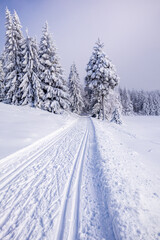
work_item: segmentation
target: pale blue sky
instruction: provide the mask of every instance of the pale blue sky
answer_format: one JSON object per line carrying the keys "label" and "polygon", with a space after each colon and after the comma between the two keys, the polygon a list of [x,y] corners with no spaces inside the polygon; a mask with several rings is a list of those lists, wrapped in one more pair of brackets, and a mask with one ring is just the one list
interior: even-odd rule
{"label": "pale blue sky", "polygon": [[47,19],[50,29],[57,47],[61,62],[67,77],[69,72],[70,65],[75,61],[80,74],[82,81],[85,76],[85,69],[91,55],[94,44],[99,37],[104,42],[105,46],[104,50],[116,66],[119,75],[121,80],[121,85],[130,88],[146,89],[150,90],[155,89],[160,89],[160,4],[160,0],[0,0],[0,50],[2,51],[5,39],[5,8],[8,7],[12,13],[15,8],[20,18],[24,33],[27,26],[30,36],[36,36],[39,41],[43,25]]}

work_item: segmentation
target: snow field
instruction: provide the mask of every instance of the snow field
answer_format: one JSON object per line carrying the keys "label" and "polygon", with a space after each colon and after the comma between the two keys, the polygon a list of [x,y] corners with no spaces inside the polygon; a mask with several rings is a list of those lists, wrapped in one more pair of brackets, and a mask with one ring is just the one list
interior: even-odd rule
{"label": "snow field", "polygon": [[[95,126],[99,150],[102,157],[103,187],[108,189],[108,195],[106,199],[110,215],[115,236],[116,239],[130,239],[137,240],[141,239],[150,240],[160,239],[160,178],[158,173],[155,169],[155,167],[150,168],[151,162],[159,168],[160,163],[156,160],[154,161],[155,154],[151,155],[150,162],[148,159],[148,151],[146,151],[146,143],[148,143],[147,148],[152,148],[155,136],[159,130],[159,118],[147,117],[128,117],[124,118],[125,125],[121,126],[113,124],[109,124],[95,120],[93,120]],[[159,145],[154,143],[154,145],[158,151]],[[155,131],[151,131],[151,129],[155,129]]]}
{"label": "snow field", "polygon": [[[123,125],[110,124],[85,117],[78,117],[74,115],[56,115],[26,107],[19,107],[0,104],[1,118],[0,122],[1,134],[1,139],[6,138],[8,145],[4,142],[8,151],[15,150],[16,152],[0,160],[0,239],[70,239],[87,239],[92,240],[107,239],[160,240],[160,179],[159,174],[160,166],[159,155],[160,117],[124,117]],[[25,139],[30,137],[32,145],[27,146]],[[12,142],[17,143],[12,148]],[[18,151],[21,147],[20,142],[24,148]]]}
{"label": "snow field", "polygon": [[96,149],[96,142],[94,128],[89,118],[85,117],[73,122],[69,125],[52,134],[24,149],[6,158],[1,160],[0,181],[0,239],[71,239],[107,239],[106,236],[110,236],[110,240],[114,239],[112,228],[109,218],[107,207],[104,203],[103,197],[101,194],[101,174],[95,162],[100,161],[98,153]]}
{"label": "snow field", "polygon": [[33,143],[39,139],[68,124],[76,119],[75,115],[69,114],[56,115],[39,109],[31,108],[27,106],[16,106],[0,103],[0,159],[5,157]]}
{"label": "snow field", "polygon": [[[1,230],[0,237],[2,239],[42,239],[46,238],[49,230],[53,228],[53,223],[59,207],[61,195],[71,167],[77,147],[82,136],[81,129],[79,125],[69,129],[69,133],[65,133],[59,138],[55,139],[50,147],[46,147],[46,151],[44,151],[39,155],[29,164],[19,171],[19,168],[12,171],[13,174],[9,173],[12,177],[8,183],[4,185],[3,178],[0,179],[1,183],[0,187],[1,191],[0,198],[0,226]],[[28,158],[21,152],[19,157],[24,158],[27,163]],[[37,152],[33,145],[33,151]],[[39,149],[41,150],[42,142]],[[52,238],[54,236],[52,232]],[[7,179],[6,174],[5,177]]]}

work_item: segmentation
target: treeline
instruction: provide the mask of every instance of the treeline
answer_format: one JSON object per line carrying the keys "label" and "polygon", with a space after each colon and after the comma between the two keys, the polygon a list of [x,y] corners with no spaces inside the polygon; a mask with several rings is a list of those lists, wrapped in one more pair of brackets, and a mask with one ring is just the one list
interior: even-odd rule
{"label": "treeline", "polygon": [[60,113],[65,110],[74,112],[78,114],[88,114],[99,119],[105,119],[121,124],[121,110],[124,115],[129,115],[134,113],[148,115],[159,115],[160,98],[158,90],[154,92],[134,91],[130,91],[123,89],[116,90],[119,83],[119,79],[115,67],[106,55],[103,50],[104,45],[98,40],[94,46],[93,51],[86,68],[85,86],[83,90],[75,63],[71,65],[69,77],[65,79],[58,55],[56,47],[49,32],[47,23],[43,26],[42,35],[39,43],[26,32],[27,37],[24,37],[21,29],[22,27],[18,16],[16,12],[12,14],[6,8],[6,39],[3,53],[0,58],[0,101],[8,104],[21,105],[28,105],[32,107],[37,107],[44,110],[55,113]]}
{"label": "treeline", "polygon": [[[71,65],[71,70],[69,78],[70,85],[69,86],[64,76],[55,45],[48,30],[48,25],[46,22],[43,28],[42,36],[38,45],[35,38],[28,36],[28,32],[26,32],[27,37],[25,39],[21,30],[22,27],[18,16],[16,12],[12,14],[6,8],[6,37],[5,46],[0,61],[0,100],[7,104],[22,105],[28,105],[32,107],[37,107],[44,110],[55,113],[59,113],[65,110],[72,110],[80,114],[83,106],[82,101],[82,90],[80,84],[79,78],[75,64]],[[75,101],[75,93],[77,97],[76,104],[72,102]]]}
{"label": "treeline", "polygon": [[118,122],[120,117],[119,105],[117,95],[114,90],[118,83],[119,79],[114,66],[103,51],[103,44],[98,40],[95,45],[90,59],[86,69],[85,88],[83,90],[80,82],[79,75],[75,64],[72,64],[69,75],[68,82],[64,77],[63,71],[58,58],[57,51],[50,34],[48,30],[48,24],[46,23],[43,29],[39,45],[34,38],[29,36],[27,31],[27,36],[25,39],[21,29],[22,27],[19,18],[16,12],[12,14],[6,8],[6,38],[4,50],[0,59],[0,100],[7,104],[22,105],[28,105],[32,107],[37,107],[44,110],[55,113],[60,113],[64,110],[68,110],[79,114],[86,113],[101,119],[107,119]]}
{"label": "treeline", "polygon": [[158,90],[152,91],[134,90],[130,90],[119,88],[120,102],[121,100],[122,107],[122,111],[123,115],[134,115],[132,114],[141,115],[146,115],[159,116],[160,114],[160,91]]}

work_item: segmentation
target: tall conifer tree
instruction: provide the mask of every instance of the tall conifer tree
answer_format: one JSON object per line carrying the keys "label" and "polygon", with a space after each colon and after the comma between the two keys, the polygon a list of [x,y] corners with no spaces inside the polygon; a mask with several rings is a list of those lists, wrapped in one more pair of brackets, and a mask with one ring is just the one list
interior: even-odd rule
{"label": "tall conifer tree", "polygon": [[123,89],[119,88],[119,92],[121,100],[122,106],[122,113],[125,115],[131,115],[133,112],[133,106],[132,102],[130,98],[130,96],[127,90],[126,89],[126,88]]}
{"label": "tall conifer tree", "polygon": [[15,11],[13,17],[12,17],[10,12],[7,8],[6,10],[6,39],[4,55],[4,101],[7,103],[16,104],[18,105],[20,100],[19,98],[19,94],[18,94],[20,82],[21,64],[21,46],[23,37],[22,34],[21,29],[21,25],[17,14]]}
{"label": "tall conifer tree", "polygon": [[71,99],[71,110],[76,113],[79,114],[81,114],[84,106],[82,95],[82,90],[80,84],[79,73],[78,75],[77,69],[75,64],[74,62],[71,66],[70,70],[69,79],[69,91]]}
{"label": "tall conifer tree", "polygon": [[39,77],[41,81],[44,96],[43,101],[44,99],[43,108],[51,112],[57,113],[61,112],[62,109],[68,109],[69,107],[69,102],[68,89],[65,81],[63,77],[63,72],[61,67],[59,61],[56,51],[56,47],[54,45],[50,35],[48,31],[48,24],[46,23],[43,29],[43,34],[40,42],[39,51],[40,69],[39,73]]}
{"label": "tall conifer tree", "polygon": [[40,80],[38,76],[39,67],[38,50],[36,42],[33,38],[32,38],[28,36],[27,37],[24,41],[22,47],[22,56],[23,62],[22,66],[23,68],[23,72],[22,81],[20,85],[21,94],[20,94],[22,97],[21,102],[22,106],[27,104],[33,107],[37,107],[42,108],[43,102],[43,92],[42,92]]}
{"label": "tall conifer tree", "polygon": [[23,59],[22,58],[22,45],[24,40],[23,37],[21,29],[22,27],[18,16],[16,12],[17,11],[14,11],[13,18],[13,22],[14,38],[17,46],[16,49],[15,53],[16,63],[15,70],[16,68],[16,83],[15,87],[14,96],[11,103],[19,105],[21,101],[21,97],[22,97],[20,93],[20,89],[19,87],[21,83],[22,79],[22,74],[23,76],[22,69],[23,68],[22,63]]}
{"label": "tall conifer tree", "polygon": [[105,108],[105,104],[106,98],[110,90],[110,89],[114,89],[118,84],[119,79],[116,73],[115,67],[107,57],[103,51],[103,47],[104,45],[98,40],[95,45],[93,52],[86,69],[87,73],[87,75],[85,79],[86,83],[86,90],[89,96],[90,106],[91,104],[92,111],[98,118],[102,118],[105,119],[106,117]]}
{"label": "tall conifer tree", "polygon": [[3,101],[4,95],[4,74],[2,64],[2,59],[0,59],[0,102]]}
{"label": "tall conifer tree", "polygon": [[12,101],[12,95],[10,96],[8,92],[9,92],[12,85],[12,81],[15,76],[14,67],[15,59],[13,49],[14,49],[13,32],[13,24],[12,17],[10,12],[7,7],[6,12],[6,24],[5,22],[6,30],[6,38],[4,54],[4,67],[3,65],[4,71],[4,101],[7,103],[11,103]]}

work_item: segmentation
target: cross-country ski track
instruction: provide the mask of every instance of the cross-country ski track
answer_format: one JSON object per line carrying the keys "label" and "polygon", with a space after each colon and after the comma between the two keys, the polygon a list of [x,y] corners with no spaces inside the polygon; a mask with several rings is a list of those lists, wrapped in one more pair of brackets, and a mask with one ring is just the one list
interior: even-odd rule
{"label": "cross-country ski track", "polygon": [[87,117],[81,117],[73,122],[68,126],[64,127],[24,149],[0,161],[0,239],[23,239],[21,240],[39,239],[64,240],[89,239],[96,240],[107,239],[111,240],[115,239],[111,221],[105,199],[106,195],[102,190],[100,160],[100,155],[98,151],[94,126],[91,119]]}

